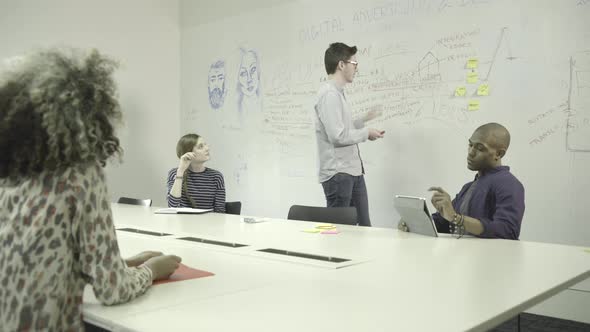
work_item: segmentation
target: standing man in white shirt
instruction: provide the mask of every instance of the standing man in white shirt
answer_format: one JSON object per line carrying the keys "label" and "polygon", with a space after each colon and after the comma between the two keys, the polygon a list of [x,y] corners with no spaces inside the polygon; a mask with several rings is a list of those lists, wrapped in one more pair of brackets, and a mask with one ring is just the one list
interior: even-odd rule
{"label": "standing man in white shirt", "polygon": [[320,86],[315,105],[315,127],[319,156],[319,181],[323,187],[328,207],[355,207],[357,211],[358,224],[362,226],[371,226],[369,215],[368,198],[364,177],[364,169],[358,144],[368,139],[372,141],[383,137],[384,131],[364,127],[366,122],[376,117],[377,113],[373,111],[360,119],[353,121],[351,109],[344,93],[344,85],[352,83],[357,70],[358,62],[356,57],[357,47],[340,43],[332,43],[326,51],[324,59],[328,80]]}

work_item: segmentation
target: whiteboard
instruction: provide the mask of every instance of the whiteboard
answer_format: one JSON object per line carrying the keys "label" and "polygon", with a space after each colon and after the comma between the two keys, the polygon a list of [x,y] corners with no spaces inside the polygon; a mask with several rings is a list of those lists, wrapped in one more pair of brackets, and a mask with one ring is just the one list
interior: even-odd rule
{"label": "whiteboard", "polygon": [[[512,136],[512,143],[503,161],[525,186],[526,208],[520,239],[590,246],[590,229],[585,207],[590,193],[590,0],[541,1],[537,0],[451,0],[327,1],[294,1],[288,4],[250,11],[210,23],[183,27],[181,33],[181,131],[201,133],[209,143],[212,157],[208,165],[224,173],[228,200],[242,200],[242,214],[284,218],[292,204],[325,205],[323,190],[317,179],[317,154],[313,123],[313,105],[319,84],[326,78],[322,55],[331,42],[339,41],[358,47],[359,72],[354,82],[345,89],[356,117],[373,107],[382,104],[383,115],[367,125],[387,131],[384,139],[359,145],[366,172],[371,219],[374,226],[395,227],[399,218],[393,206],[395,194],[430,197],[429,186],[443,186],[453,197],[475,174],[466,167],[467,141],[476,127],[487,122],[499,122],[508,128]],[[214,83],[209,78],[220,73]]]}

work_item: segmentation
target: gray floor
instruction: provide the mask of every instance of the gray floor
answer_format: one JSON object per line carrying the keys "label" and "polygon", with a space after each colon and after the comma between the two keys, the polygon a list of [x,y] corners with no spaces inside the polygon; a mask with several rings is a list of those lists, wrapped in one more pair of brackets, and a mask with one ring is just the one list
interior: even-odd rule
{"label": "gray floor", "polygon": [[590,332],[590,324],[586,324],[578,322],[544,316],[525,313],[520,314],[520,331],[518,328],[518,316],[498,326],[490,331],[491,332],[556,332]]}
{"label": "gray floor", "polygon": [[[489,331],[490,332],[572,332],[590,332],[590,324],[586,324],[572,321],[537,315],[525,313],[520,315],[520,331],[518,328],[518,318],[516,317],[504,323]],[[87,323],[85,323],[86,332],[107,332],[109,331]]]}

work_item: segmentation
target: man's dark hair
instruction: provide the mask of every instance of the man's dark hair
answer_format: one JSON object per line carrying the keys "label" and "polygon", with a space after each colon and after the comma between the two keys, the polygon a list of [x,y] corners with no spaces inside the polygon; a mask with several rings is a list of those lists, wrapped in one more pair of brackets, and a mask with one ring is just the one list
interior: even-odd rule
{"label": "man's dark hair", "polygon": [[510,134],[508,130],[502,125],[497,123],[487,123],[477,128],[475,132],[479,132],[486,138],[486,142],[491,145],[495,149],[500,149],[507,150],[510,144]]}
{"label": "man's dark hair", "polygon": [[326,50],[324,60],[327,74],[334,74],[340,61],[346,61],[348,60],[357,53],[357,47],[353,46],[351,47],[343,43],[338,42],[330,44],[329,48]]}

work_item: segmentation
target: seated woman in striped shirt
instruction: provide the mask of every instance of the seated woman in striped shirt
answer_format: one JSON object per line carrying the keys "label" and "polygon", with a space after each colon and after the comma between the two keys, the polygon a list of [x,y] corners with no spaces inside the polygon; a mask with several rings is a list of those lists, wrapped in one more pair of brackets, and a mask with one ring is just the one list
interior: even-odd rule
{"label": "seated woman in striped shirt", "polygon": [[168,174],[167,187],[168,187],[167,198],[169,207],[187,207],[203,209],[213,209],[214,212],[225,213],[225,191],[223,175],[218,171],[204,166],[204,163],[209,160],[209,147],[201,136],[194,134],[187,134],[180,138],[177,144],[176,151],[180,161],[178,167],[170,170]]}

